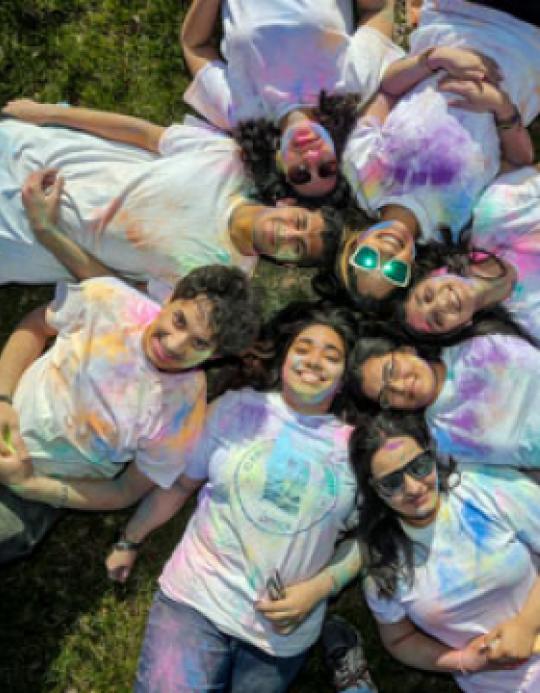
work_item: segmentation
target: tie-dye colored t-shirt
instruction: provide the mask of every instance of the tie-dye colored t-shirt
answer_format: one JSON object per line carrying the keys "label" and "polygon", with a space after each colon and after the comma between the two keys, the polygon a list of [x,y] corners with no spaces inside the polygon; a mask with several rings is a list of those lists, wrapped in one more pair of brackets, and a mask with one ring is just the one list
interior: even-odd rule
{"label": "tie-dye colored t-shirt", "polygon": [[[400,99],[382,126],[375,118],[361,119],[350,138],[343,156],[344,172],[355,192],[358,204],[373,216],[385,205],[400,204],[414,213],[421,228],[421,242],[439,238],[440,228],[449,228],[455,240],[470,219],[475,202],[483,189],[499,172],[501,148],[492,113],[475,113],[447,105],[456,99],[455,95],[436,91],[441,74],[437,73],[420,83]],[[417,54],[436,46],[470,48],[493,58],[499,66],[504,77],[501,86],[518,107],[525,123],[530,123],[540,110],[540,29],[482,5],[458,0],[424,0],[419,28],[411,35],[411,54]]]}
{"label": "tie-dye colored t-shirt", "polygon": [[261,393],[248,389],[223,395],[209,415],[200,444],[186,468],[186,475],[195,478],[209,478],[200,494],[197,508],[183,537],[166,566],[160,580],[161,589],[172,599],[192,606],[212,621],[221,631],[248,642],[276,656],[292,656],[309,647],[318,636],[326,606],[321,603],[298,628],[286,636],[276,634],[266,619],[254,609],[254,603],[266,595],[266,581],[278,570],[285,585],[301,581],[318,573],[332,557],[337,536],[355,519],[355,479],[348,463],[347,446],[350,428],[331,415],[309,416],[299,414],[289,408],[278,393]]}
{"label": "tie-dye colored t-shirt", "polygon": [[540,171],[534,167],[524,167],[517,170],[501,175],[486,189],[475,208],[471,234],[474,245],[494,252],[512,263],[518,269],[518,280],[505,304],[518,321],[524,325],[536,338],[540,339]]}
{"label": "tie-dye colored t-shirt", "polygon": [[425,412],[428,425],[442,452],[457,455],[462,462],[508,465],[521,468],[540,469],[540,351],[524,340],[517,337],[505,335],[490,335],[470,339],[453,347],[444,349],[442,357],[447,370],[444,385],[437,399]]}
{"label": "tie-dye colored t-shirt", "polygon": [[229,129],[239,121],[251,118],[268,118],[276,122],[293,109],[316,105],[321,89],[331,93],[358,93],[364,103],[371,97],[378,87],[381,75],[389,64],[403,55],[403,51],[378,31],[369,27],[361,27],[351,36],[348,32],[341,7],[328,0],[267,0],[255,3],[250,0],[236,0],[224,4],[224,35],[222,50],[227,62],[214,61],[199,71],[184,95],[186,102],[218,127]]}
{"label": "tie-dye colored t-shirt", "polygon": [[112,477],[120,471],[124,463],[133,460],[139,469],[155,483],[168,488],[183,470],[185,456],[194,446],[201,430],[206,410],[206,380],[203,371],[195,370],[173,374],[159,371],[147,360],[142,347],[142,337],[145,329],[160,311],[160,306],[138,291],[115,279],[99,277],[76,285],[58,285],[56,297],[47,310],[47,321],[58,333],[54,345],[25,371],[15,391],[14,405],[19,413],[21,433],[39,475],[67,477]]}
{"label": "tie-dye colored t-shirt", "polygon": [[[368,603],[378,621],[385,624],[396,623],[407,617],[428,634],[453,648],[461,649],[472,639],[487,632],[499,624],[517,615],[539,575],[534,564],[540,553],[540,487],[514,469],[479,466],[462,470],[459,479],[452,479],[453,486],[443,499],[435,522],[426,528],[414,528],[403,523],[404,531],[416,542],[414,580],[410,587],[399,579],[397,592],[391,600],[378,596],[374,583],[368,578],[364,583]],[[464,676],[456,675],[457,684],[468,693],[536,693],[540,688],[540,657],[535,655],[519,668],[501,671],[486,671]]]}
{"label": "tie-dye colored t-shirt", "polygon": [[256,257],[240,255],[229,239],[228,224],[230,212],[246,182],[238,148],[232,139],[192,118],[188,124],[171,126],[165,130],[160,142],[160,157],[138,148],[98,138],[83,132],[63,128],[41,127],[13,120],[0,122],[0,284],[12,281],[36,283],[70,279],[71,275],[54,257],[35,240],[21,201],[21,188],[28,174],[39,168],[53,167],[59,170],[65,180],[59,211],[59,224],[67,235],[121,274],[142,280],[154,277],[175,280],[195,268],[209,264],[235,265],[249,273],[254,269]]}

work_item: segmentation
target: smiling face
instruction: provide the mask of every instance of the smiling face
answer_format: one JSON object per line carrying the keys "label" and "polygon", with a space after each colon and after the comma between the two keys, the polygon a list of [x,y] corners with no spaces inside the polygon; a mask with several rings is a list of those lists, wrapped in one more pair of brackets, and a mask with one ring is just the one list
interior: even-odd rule
{"label": "smiling face", "polygon": [[252,230],[252,242],[254,250],[259,254],[268,256],[283,262],[317,261],[323,254],[324,248],[323,233],[326,226],[321,211],[311,211],[301,207],[293,206],[279,206],[277,207],[262,207],[260,211],[256,213]]}
{"label": "smiling face", "polygon": [[345,345],[340,335],[331,327],[320,324],[314,324],[301,331],[291,343],[282,367],[282,386],[284,399],[292,408],[301,413],[312,414],[322,414],[328,411],[341,385],[345,369],[346,353]]}
{"label": "smiling face", "polygon": [[405,311],[406,321],[415,331],[433,334],[444,334],[465,326],[472,319],[475,309],[475,299],[472,281],[468,278],[453,274],[435,275],[429,276],[417,284],[410,292],[405,303]]}
{"label": "smiling face", "polygon": [[361,366],[360,376],[364,395],[379,404],[384,409],[393,409],[414,410],[423,408],[434,402],[437,396],[439,385],[435,369],[425,360],[419,357],[413,349],[403,349],[390,352],[382,356],[374,356],[367,359]]}
{"label": "smiling face", "polygon": [[298,194],[305,197],[319,197],[330,193],[336,187],[338,165],[333,142],[327,130],[320,124],[305,118],[299,122],[293,123],[283,132],[280,149],[278,156],[278,162],[289,183]]}
{"label": "smiling face", "polygon": [[[396,289],[396,284],[388,277],[397,276],[392,273],[391,261],[396,260],[411,266],[415,255],[415,244],[413,235],[402,222],[395,220],[382,222],[373,226],[366,230],[358,232],[347,239],[338,256],[337,271],[341,282],[353,298],[358,295],[364,295],[379,299],[383,299]],[[364,246],[377,251],[380,261],[372,266],[359,268],[351,265],[351,259],[359,249]],[[385,272],[389,272],[389,276],[385,276]]]}
{"label": "smiling face", "polygon": [[169,302],[146,328],[142,338],[143,350],[149,361],[159,370],[173,372],[185,370],[196,366],[213,356],[215,349],[214,337],[210,324],[212,305],[211,301],[202,294],[192,299],[179,299]]}
{"label": "smiling face", "polygon": [[[392,494],[379,494],[383,501],[408,523],[417,526],[423,526],[432,522],[435,517],[438,508],[439,500],[437,469],[435,464],[426,476],[405,472],[402,476],[402,484],[398,491]],[[375,490],[382,479],[403,469],[413,460],[424,452],[415,439],[409,436],[398,436],[386,440],[384,444],[374,455],[371,462],[371,472]],[[412,466],[414,472],[414,462]]]}

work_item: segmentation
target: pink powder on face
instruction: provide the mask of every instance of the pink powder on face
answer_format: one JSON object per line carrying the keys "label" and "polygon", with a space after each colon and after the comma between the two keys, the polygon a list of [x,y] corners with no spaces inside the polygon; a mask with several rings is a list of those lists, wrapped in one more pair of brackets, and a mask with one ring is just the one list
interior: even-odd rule
{"label": "pink powder on face", "polygon": [[384,449],[389,450],[394,450],[402,446],[403,445],[403,441],[399,439],[398,440],[394,439],[391,439],[386,441],[383,447]]}

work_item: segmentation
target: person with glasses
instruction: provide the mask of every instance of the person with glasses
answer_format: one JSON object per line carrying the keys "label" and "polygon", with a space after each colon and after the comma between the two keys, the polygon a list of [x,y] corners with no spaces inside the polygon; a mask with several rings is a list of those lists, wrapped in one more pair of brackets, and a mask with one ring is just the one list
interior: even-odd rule
{"label": "person with glasses", "polygon": [[469,693],[496,691],[536,693],[540,686],[540,659],[536,642],[540,629],[540,582],[537,568],[540,551],[540,486],[518,471],[507,467],[494,468],[482,465],[464,465],[457,469],[453,459],[442,461],[420,416],[395,417],[384,412],[356,429],[351,439],[351,456],[363,501],[360,510],[359,535],[364,547],[364,591],[385,648],[401,662],[420,669],[452,673],[460,689]]}
{"label": "person with glasses", "polygon": [[414,244],[444,237],[455,240],[470,218],[475,202],[485,186],[495,177],[504,161],[519,166],[533,163],[534,149],[526,127],[540,111],[540,29],[497,10],[459,0],[453,2],[425,0],[418,29],[411,36],[411,56],[391,64],[383,78],[378,96],[363,112],[345,148],[342,168],[354,191],[359,206],[369,215],[387,224],[383,231],[370,225],[351,234],[343,244],[336,262],[336,277],[360,308],[377,309],[385,306],[385,300],[396,288],[405,286],[406,276],[402,270],[397,278],[388,261],[395,258],[411,266],[414,261]]}
{"label": "person with glasses", "polygon": [[352,382],[359,405],[369,410],[390,409],[405,411],[424,411],[431,434],[444,454],[457,454],[461,461],[498,465],[509,465],[528,470],[540,470],[540,389],[539,385],[540,350],[534,340],[509,322],[493,319],[477,324],[477,335],[444,348],[436,345],[424,345],[390,333],[388,329],[378,326],[373,331],[365,326],[351,356]]}
{"label": "person with glasses", "polygon": [[[181,40],[187,65],[194,77],[184,96],[185,101],[210,122],[227,131],[233,131],[242,149],[244,161],[261,197],[269,202],[281,197],[325,199],[328,204],[342,205],[349,200],[348,186],[338,166],[346,139],[356,120],[358,105],[367,103],[377,89],[382,73],[389,64],[404,54],[392,41],[394,0],[356,0],[362,25],[354,29],[352,0],[264,0],[193,0],[182,27]],[[223,34],[219,53],[215,45],[215,29],[221,7]]]}

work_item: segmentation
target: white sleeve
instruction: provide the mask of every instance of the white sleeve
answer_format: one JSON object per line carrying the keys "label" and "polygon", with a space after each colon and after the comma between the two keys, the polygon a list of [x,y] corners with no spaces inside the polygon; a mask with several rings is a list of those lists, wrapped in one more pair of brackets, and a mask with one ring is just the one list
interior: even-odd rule
{"label": "white sleeve", "polygon": [[87,318],[88,311],[97,310],[99,313],[99,304],[104,301],[109,303],[118,300],[118,295],[123,296],[123,292],[132,293],[133,289],[119,280],[111,277],[98,277],[79,283],[70,284],[60,281],[56,286],[54,298],[47,308],[46,317],[47,323],[59,332],[62,330],[67,331],[79,330]]}
{"label": "white sleeve", "polygon": [[190,383],[190,394],[185,396],[174,406],[170,406],[156,434],[150,439],[141,441],[135,455],[135,463],[140,471],[160,487],[169,488],[184,470],[186,462],[197,447],[204,425],[206,410],[206,380],[203,374],[199,372],[200,378]]}
{"label": "white sleeve", "polygon": [[360,26],[351,39],[347,59],[346,84],[349,91],[359,91],[362,105],[366,103],[377,91],[382,78],[388,66],[395,61],[404,57],[405,52],[391,40],[372,27]]}
{"label": "white sleeve", "polygon": [[184,93],[184,101],[195,110],[216,126],[224,130],[231,130],[231,119],[232,97],[227,72],[227,63],[219,60],[210,62],[197,72],[193,80]]}
{"label": "white sleeve", "polygon": [[382,624],[392,624],[401,621],[407,617],[407,613],[400,603],[395,599],[382,597],[378,595],[377,588],[373,579],[368,577],[364,581],[363,587],[366,600],[369,607],[377,621]]}

